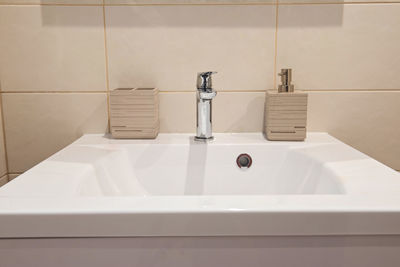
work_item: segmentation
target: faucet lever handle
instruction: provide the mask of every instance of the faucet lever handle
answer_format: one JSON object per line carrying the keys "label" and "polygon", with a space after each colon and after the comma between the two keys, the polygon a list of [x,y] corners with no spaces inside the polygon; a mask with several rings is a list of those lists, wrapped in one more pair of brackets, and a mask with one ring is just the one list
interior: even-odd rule
{"label": "faucet lever handle", "polygon": [[198,73],[197,80],[197,88],[198,90],[202,90],[204,91],[212,89],[212,74],[216,74],[218,72],[211,71],[207,71],[209,72],[202,72]]}

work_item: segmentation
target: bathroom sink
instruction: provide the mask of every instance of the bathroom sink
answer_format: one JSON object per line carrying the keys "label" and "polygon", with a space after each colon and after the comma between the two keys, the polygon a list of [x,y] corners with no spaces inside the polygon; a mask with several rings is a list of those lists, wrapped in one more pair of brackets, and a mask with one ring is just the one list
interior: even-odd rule
{"label": "bathroom sink", "polygon": [[[215,134],[215,140],[208,142],[194,141],[193,136],[185,134],[160,134],[156,140],[117,140],[101,135],[86,135],[12,181],[0,189],[0,237],[74,236],[219,235],[290,235],[369,234],[400,234],[400,175],[395,171],[325,133],[309,133],[305,142],[268,142],[260,133],[248,134]],[[34,228],[27,226],[40,220],[42,227]],[[94,221],[96,225],[90,228],[83,226]],[[59,231],[60,223],[65,228],[63,232]],[[116,223],[119,227],[106,227]]]}

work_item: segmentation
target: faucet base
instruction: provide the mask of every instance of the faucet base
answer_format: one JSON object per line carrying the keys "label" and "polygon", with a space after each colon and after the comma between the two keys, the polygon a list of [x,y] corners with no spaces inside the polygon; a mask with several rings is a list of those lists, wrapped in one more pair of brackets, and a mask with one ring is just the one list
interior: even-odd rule
{"label": "faucet base", "polygon": [[195,135],[194,140],[197,141],[205,142],[214,140],[214,136],[208,137],[200,137],[196,136]]}

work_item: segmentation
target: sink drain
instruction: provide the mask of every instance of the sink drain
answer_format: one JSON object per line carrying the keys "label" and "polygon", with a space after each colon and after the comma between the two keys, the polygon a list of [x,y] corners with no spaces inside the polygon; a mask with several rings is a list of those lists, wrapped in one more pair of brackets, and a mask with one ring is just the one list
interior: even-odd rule
{"label": "sink drain", "polygon": [[251,156],[245,153],[241,154],[237,157],[236,162],[239,168],[249,168],[252,164],[252,160]]}

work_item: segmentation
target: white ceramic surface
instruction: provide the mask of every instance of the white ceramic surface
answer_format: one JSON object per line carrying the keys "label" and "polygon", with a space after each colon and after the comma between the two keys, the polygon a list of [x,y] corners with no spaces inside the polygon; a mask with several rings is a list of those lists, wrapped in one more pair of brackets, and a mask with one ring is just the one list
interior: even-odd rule
{"label": "white ceramic surface", "polygon": [[[131,236],[208,236],[231,235],[317,235],[400,234],[400,174],[324,133],[309,133],[306,142],[269,142],[260,134],[216,134],[216,140],[207,144],[195,142],[190,134],[162,134],[155,140],[115,140],[99,135],[86,135],[1,188],[0,194],[0,237],[68,237]],[[236,164],[236,157],[243,152],[251,155],[253,162],[249,169],[239,169]]]}

